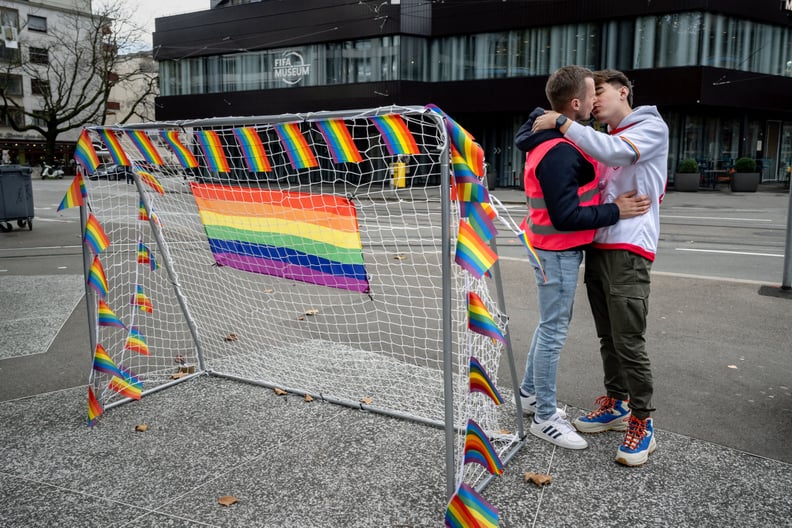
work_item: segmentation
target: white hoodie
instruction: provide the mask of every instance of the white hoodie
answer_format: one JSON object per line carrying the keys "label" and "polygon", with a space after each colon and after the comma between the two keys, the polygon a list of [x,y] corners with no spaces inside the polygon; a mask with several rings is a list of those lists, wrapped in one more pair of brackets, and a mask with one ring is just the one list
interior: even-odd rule
{"label": "white hoodie", "polygon": [[628,219],[623,219],[611,226],[598,229],[594,239],[594,247],[606,249],[623,249],[639,254],[653,261],[656,253],[659,236],[659,207],[666,189],[669,139],[668,127],[654,106],[639,106],[624,118],[617,128],[609,131],[610,135],[599,132],[590,127],[572,123],[564,136],[576,143],[583,151],[607,166],[601,173],[600,184],[602,203],[612,203],[617,196],[625,192],[637,190],[639,195],[647,195],[651,200],[650,211],[643,215]]}

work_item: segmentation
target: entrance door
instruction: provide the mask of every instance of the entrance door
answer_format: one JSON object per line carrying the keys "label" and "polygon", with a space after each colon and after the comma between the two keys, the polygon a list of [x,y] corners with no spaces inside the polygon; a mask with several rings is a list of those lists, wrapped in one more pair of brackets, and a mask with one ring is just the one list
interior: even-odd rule
{"label": "entrance door", "polygon": [[764,153],[764,157],[762,165],[761,177],[762,181],[778,181],[778,177],[777,170],[779,166],[779,146],[781,121],[767,121],[767,131],[765,135],[766,143]]}

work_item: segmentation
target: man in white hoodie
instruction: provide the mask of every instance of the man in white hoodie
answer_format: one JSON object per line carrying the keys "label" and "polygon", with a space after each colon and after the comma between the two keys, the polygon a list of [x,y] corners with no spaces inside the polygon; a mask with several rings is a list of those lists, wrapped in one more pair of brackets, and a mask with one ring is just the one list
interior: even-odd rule
{"label": "man in white hoodie", "polygon": [[667,182],[668,128],[654,106],[632,107],[632,85],[623,73],[615,70],[595,71],[596,97],[593,114],[598,121],[608,125],[608,135],[548,112],[535,121],[534,130],[556,128],[585,152],[609,167],[601,173],[600,184],[602,203],[608,203],[627,190],[637,190],[638,194],[650,196],[651,206],[648,213],[597,230],[591,249],[586,250],[585,284],[600,343],[606,395],[597,399],[598,408],[572,422],[580,432],[591,433],[614,430],[627,432],[617,452],[616,461],[629,466],[643,465],[656,447],[652,417],[653,382],[649,358],[644,344],[650,287],[650,269],[656,253],[659,234],[659,209]]}

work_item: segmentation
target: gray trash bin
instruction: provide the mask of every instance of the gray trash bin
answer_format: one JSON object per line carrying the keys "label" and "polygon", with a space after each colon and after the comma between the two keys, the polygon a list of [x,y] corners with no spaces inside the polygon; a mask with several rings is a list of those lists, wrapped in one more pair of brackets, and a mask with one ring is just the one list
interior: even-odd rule
{"label": "gray trash bin", "polygon": [[22,228],[26,226],[32,231],[32,221],[34,214],[33,194],[30,167],[18,165],[0,165],[0,231],[7,232],[13,229],[11,222],[16,221],[18,227]]}

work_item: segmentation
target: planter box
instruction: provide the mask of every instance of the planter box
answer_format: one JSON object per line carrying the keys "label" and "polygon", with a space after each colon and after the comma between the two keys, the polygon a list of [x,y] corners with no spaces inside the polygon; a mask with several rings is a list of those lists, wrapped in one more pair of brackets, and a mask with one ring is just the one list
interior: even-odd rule
{"label": "planter box", "polygon": [[755,192],[757,191],[760,178],[760,174],[758,172],[748,173],[740,173],[738,172],[731,175],[730,187],[732,192]]}
{"label": "planter box", "polygon": [[697,191],[700,183],[700,173],[675,173],[674,188],[676,191],[689,192]]}

